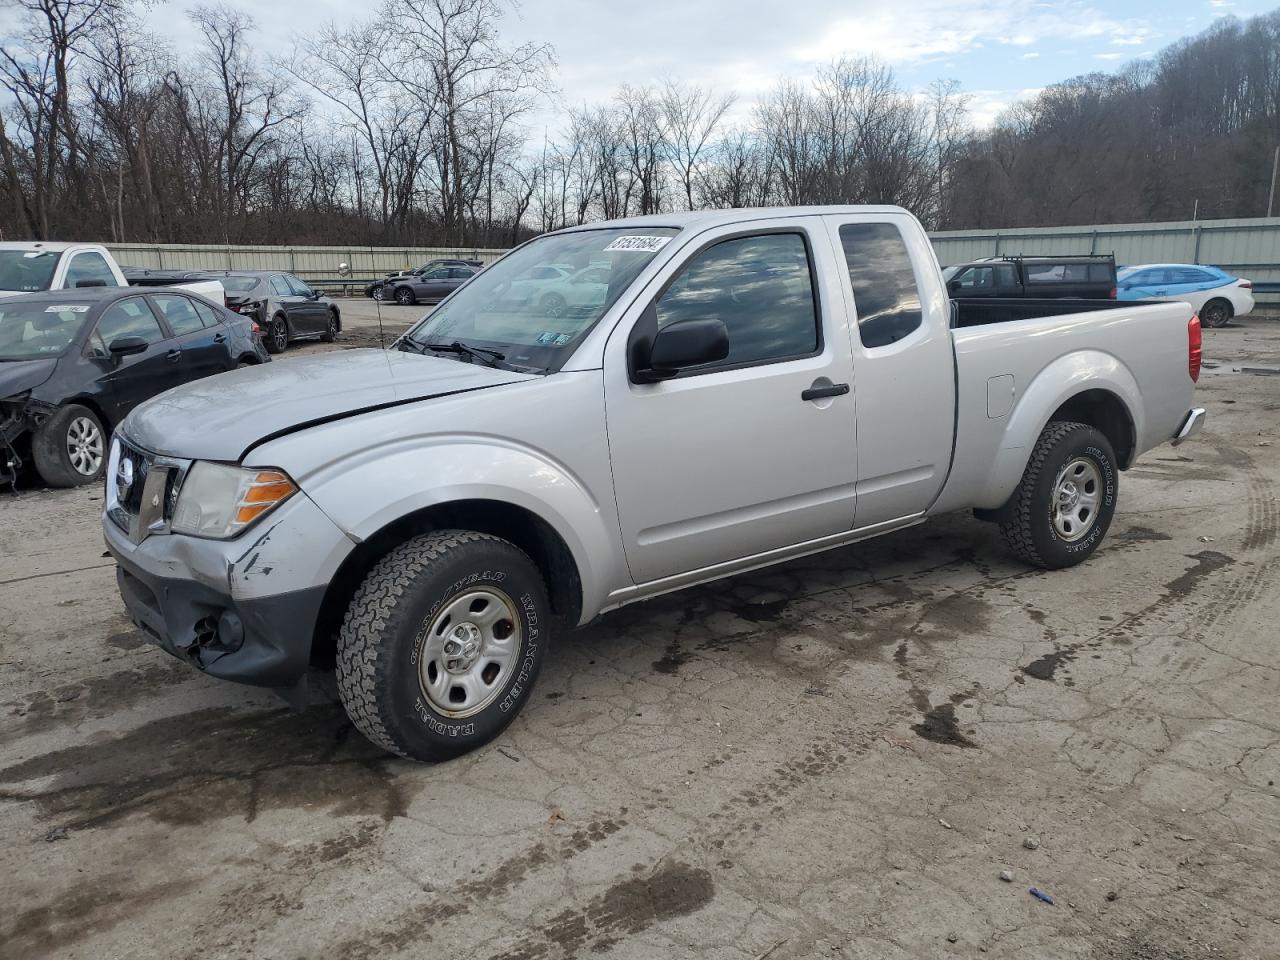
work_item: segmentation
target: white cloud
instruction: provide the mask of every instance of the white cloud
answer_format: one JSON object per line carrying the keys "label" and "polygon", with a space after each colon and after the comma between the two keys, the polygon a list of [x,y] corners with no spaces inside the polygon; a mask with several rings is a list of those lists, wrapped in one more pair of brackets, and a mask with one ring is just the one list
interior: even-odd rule
{"label": "white cloud", "polygon": [[970,91],[969,116],[976,128],[985,129],[993,125],[1000,114],[1017,102],[1033,98],[1043,91],[1042,87],[1002,90],[982,90]]}
{"label": "white cloud", "polygon": [[1032,51],[1021,55],[1021,59],[1035,59],[1041,57],[1041,53]]}
{"label": "white cloud", "polygon": [[1113,53],[1097,53],[1093,55],[1095,59],[1107,61],[1114,61],[1122,59],[1126,56],[1125,54],[1112,52]]}

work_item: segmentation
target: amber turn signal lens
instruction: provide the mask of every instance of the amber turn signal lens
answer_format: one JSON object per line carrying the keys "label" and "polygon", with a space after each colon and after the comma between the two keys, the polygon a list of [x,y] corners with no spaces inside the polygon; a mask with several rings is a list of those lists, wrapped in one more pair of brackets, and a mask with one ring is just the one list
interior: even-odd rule
{"label": "amber turn signal lens", "polygon": [[264,470],[258,472],[249,483],[248,488],[238,503],[235,520],[238,525],[245,525],[291,496],[298,488],[283,472],[275,470]]}

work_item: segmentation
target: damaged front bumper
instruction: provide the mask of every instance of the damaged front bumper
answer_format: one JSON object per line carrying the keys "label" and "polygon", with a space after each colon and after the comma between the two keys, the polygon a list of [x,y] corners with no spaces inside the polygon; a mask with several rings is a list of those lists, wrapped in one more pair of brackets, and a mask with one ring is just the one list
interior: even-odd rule
{"label": "damaged front bumper", "polygon": [[354,545],[308,497],[298,493],[257,527],[237,539],[222,541],[172,534],[153,535],[134,543],[115,521],[104,515],[103,526],[107,547],[117,563],[117,584],[131,620],[160,647],[214,677],[273,689],[292,702],[304,702],[314,634],[324,597],[337,568]]}

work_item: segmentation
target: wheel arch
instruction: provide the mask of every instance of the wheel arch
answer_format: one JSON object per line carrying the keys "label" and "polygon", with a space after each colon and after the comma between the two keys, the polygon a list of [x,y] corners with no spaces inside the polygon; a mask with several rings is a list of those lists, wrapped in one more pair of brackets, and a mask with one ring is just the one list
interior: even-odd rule
{"label": "wheel arch", "polygon": [[583,594],[581,574],[572,550],[552,524],[529,508],[500,499],[470,498],[432,504],[412,511],[389,522],[361,541],[345,558],[330,581],[318,615],[312,640],[311,663],[319,668],[330,668],[335,657],[337,633],[353,596],[374,565],[394,547],[415,536],[435,530],[452,529],[474,530],[507,540],[527,554],[543,576],[553,612],[562,623],[571,627],[577,625],[582,614]]}
{"label": "wheel arch", "polygon": [[1002,439],[974,506],[985,509],[996,509],[1005,504],[1018,485],[1037,441],[1047,424],[1055,420],[1073,420],[1094,426],[1106,435],[1114,448],[1120,469],[1127,469],[1135,458],[1144,433],[1142,395],[1133,373],[1114,355],[1095,350],[1084,350],[1065,355],[1044,368],[1021,393],[1011,414]]}

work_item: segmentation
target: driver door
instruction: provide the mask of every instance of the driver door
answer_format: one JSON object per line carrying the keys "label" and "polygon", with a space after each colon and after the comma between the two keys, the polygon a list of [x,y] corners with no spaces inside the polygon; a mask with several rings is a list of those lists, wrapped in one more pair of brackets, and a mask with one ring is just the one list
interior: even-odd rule
{"label": "driver door", "polygon": [[[843,301],[834,282],[834,256],[817,217],[774,221],[745,232],[740,227],[711,231],[699,249],[674,261],[645,290],[609,340],[605,353],[605,393],[608,436],[620,525],[631,574],[638,584],[663,581],[671,587],[749,564],[760,555],[850,531],[854,523],[856,463],[852,353]],[[659,329],[678,320],[719,318],[729,332],[729,357],[656,383],[632,383],[628,367],[628,337],[652,309]],[[821,397],[806,393],[815,387],[825,388]]]}
{"label": "driver door", "polygon": [[[181,382],[179,367],[168,355],[175,343],[167,338],[156,317],[143,298],[139,296],[116,301],[104,309],[86,343],[85,357],[101,371],[97,379],[106,389],[114,406],[110,419],[115,425],[136,406],[146,400]],[[145,352],[115,359],[111,356],[108,349],[111,342],[126,337],[140,337],[149,343]]]}

